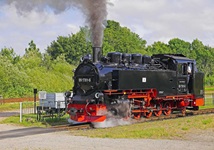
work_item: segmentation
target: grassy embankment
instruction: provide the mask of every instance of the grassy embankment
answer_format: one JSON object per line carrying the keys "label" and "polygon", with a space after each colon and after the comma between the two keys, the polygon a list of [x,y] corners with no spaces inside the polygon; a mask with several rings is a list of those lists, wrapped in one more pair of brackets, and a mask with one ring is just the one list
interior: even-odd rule
{"label": "grassy embankment", "polygon": [[20,107],[20,103],[3,103],[5,104],[0,104],[0,112],[14,110],[18,110]]}

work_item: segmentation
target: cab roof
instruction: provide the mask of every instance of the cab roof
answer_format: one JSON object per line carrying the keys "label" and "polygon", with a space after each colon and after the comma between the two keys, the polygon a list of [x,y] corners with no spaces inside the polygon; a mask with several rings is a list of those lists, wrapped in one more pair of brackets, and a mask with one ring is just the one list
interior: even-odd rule
{"label": "cab roof", "polygon": [[153,57],[152,58],[166,59],[166,58],[170,59],[170,58],[174,60],[179,63],[186,62],[193,62],[196,60],[188,58],[182,54],[155,54],[151,56]]}

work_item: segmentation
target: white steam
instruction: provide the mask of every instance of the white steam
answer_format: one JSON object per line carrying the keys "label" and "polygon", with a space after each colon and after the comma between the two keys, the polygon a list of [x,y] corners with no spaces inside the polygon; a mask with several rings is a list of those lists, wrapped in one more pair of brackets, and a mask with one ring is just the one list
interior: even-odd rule
{"label": "white steam", "polygon": [[58,14],[74,7],[75,7],[81,10],[84,15],[86,16],[86,22],[89,27],[90,27],[91,37],[92,42],[94,47],[101,47],[102,45],[104,26],[104,24],[106,20],[107,16],[107,1],[109,0],[6,0],[2,3],[5,5],[13,5],[16,7],[18,14],[22,15],[26,15],[28,12],[35,11],[39,13],[42,12],[47,11],[51,11],[55,13],[56,14]]}
{"label": "white steam", "polygon": [[106,120],[103,122],[98,122],[100,123],[94,122],[93,125],[95,128],[103,128],[119,126],[124,125],[128,125],[133,123],[133,121],[130,115],[131,111],[131,110],[130,106],[129,101],[121,101],[121,102],[115,105],[114,104],[112,108],[113,109],[109,108],[110,110],[114,110],[116,111],[116,115],[110,111],[109,111],[105,114],[106,116]]}
{"label": "white steam", "polygon": [[92,123],[95,129],[96,128],[105,128],[119,126],[123,125],[127,125],[132,124],[132,119],[130,118],[125,119],[127,118],[125,118],[117,117],[111,114],[113,113],[109,112],[108,111],[107,118],[105,121],[101,122],[94,122]]}

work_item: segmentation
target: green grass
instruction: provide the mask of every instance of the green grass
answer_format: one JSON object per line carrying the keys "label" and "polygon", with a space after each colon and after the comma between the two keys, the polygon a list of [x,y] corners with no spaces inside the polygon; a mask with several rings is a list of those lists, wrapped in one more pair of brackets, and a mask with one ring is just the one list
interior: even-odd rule
{"label": "green grass", "polygon": [[214,114],[210,114],[212,115],[197,116],[182,118],[167,120],[151,122],[140,123],[131,125],[121,126],[116,127],[112,128],[107,128],[88,130],[80,130],[76,131],[74,130],[70,131],[73,135],[80,136],[84,136],[96,138],[131,138],[136,139],[141,138],[162,139],[184,138],[185,135],[196,131],[211,129],[214,130]]}
{"label": "green grass", "polygon": [[[20,102],[17,102],[13,103],[6,103],[0,104],[0,112],[4,111],[19,110],[20,108]],[[22,107],[23,109],[28,108],[33,108],[34,106],[34,102],[30,102],[26,101],[27,102],[22,102]],[[39,105],[38,101],[37,103],[37,107]]]}
{"label": "green grass", "polygon": [[5,111],[16,110],[20,108],[20,103],[3,103],[5,104],[0,104],[0,112]]}
{"label": "green grass", "polygon": [[207,105],[203,106],[201,106],[200,105],[199,110],[201,109],[205,109],[214,108],[214,105]]}
{"label": "green grass", "polygon": [[205,86],[205,92],[207,92],[212,91],[214,94],[214,87],[212,86]]}
{"label": "green grass", "polygon": [[20,118],[19,115],[15,116],[12,116],[5,119],[1,121],[0,120],[0,124],[14,124],[27,127],[48,127],[56,125],[66,124],[68,123],[67,121],[68,115],[64,115],[63,117],[57,118],[59,117],[55,117],[52,119],[51,117],[45,118],[40,121],[37,121],[37,115],[35,114],[24,114],[22,118],[22,122],[20,122]]}

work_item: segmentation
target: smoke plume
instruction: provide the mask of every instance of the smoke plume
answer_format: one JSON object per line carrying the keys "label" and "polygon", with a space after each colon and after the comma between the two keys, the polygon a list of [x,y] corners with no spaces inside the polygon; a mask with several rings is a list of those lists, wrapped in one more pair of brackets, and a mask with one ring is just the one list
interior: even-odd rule
{"label": "smoke plume", "polygon": [[16,7],[18,13],[22,15],[24,15],[28,12],[34,11],[38,12],[51,11],[57,14],[61,13],[67,10],[75,7],[81,10],[82,12],[86,17],[86,22],[90,29],[91,37],[91,39],[93,46],[97,47],[101,47],[102,45],[104,26],[103,22],[104,23],[107,17],[107,1],[109,0],[4,0],[4,4],[8,5],[12,5]]}
{"label": "smoke plume", "polygon": [[102,45],[103,34],[104,26],[103,22],[106,20],[107,13],[106,0],[93,0],[93,4],[90,0],[86,0],[86,7],[88,12],[86,12],[87,20],[87,21],[89,24],[91,30],[91,34],[93,43],[93,46],[97,47],[101,47]]}

